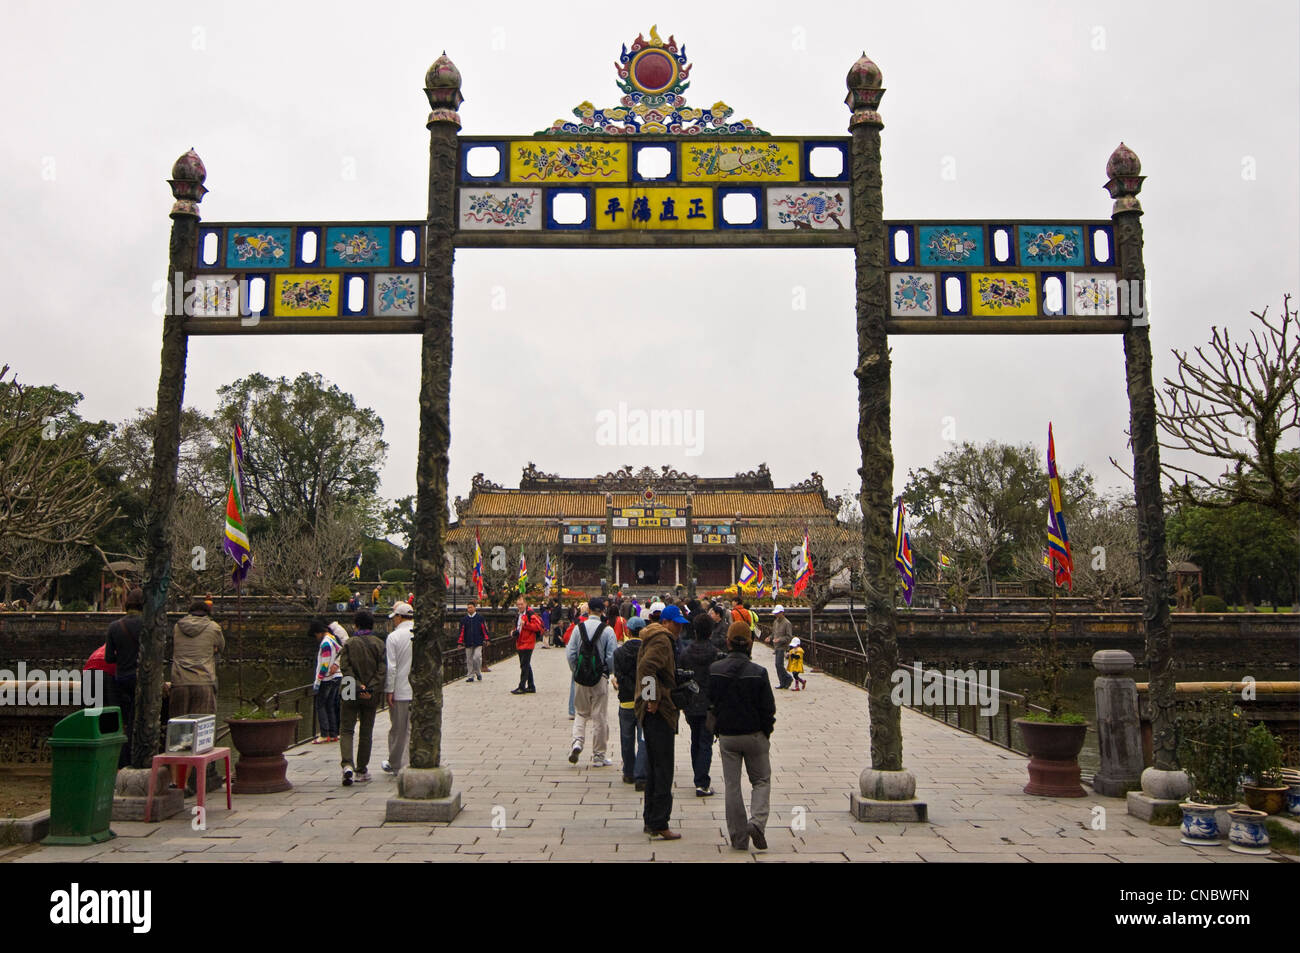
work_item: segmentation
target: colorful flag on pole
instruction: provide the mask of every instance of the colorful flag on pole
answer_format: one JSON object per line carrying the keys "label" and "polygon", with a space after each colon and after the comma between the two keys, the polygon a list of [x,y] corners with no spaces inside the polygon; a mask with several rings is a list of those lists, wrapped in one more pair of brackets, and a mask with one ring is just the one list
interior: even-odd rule
{"label": "colorful flag on pole", "polygon": [[773,568],[772,591],[774,599],[778,598],[782,583],[780,567],[778,546],[774,541],[773,548]]}
{"label": "colorful flag on pole", "polygon": [[524,550],[521,543],[521,548],[519,566],[518,590],[520,594],[526,594],[528,574],[526,560]]}
{"label": "colorful flag on pole", "polygon": [[753,584],[758,575],[754,566],[749,557],[746,555],[742,557],[742,564],[739,575],[739,585],[748,587]]}
{"label": "colorful flag on pole", "polygon": [[814,575],[813,565],[811,557],[809,536],[806,529],[805,534],[800,548],[798,562],[795,568],[797,575],[790,595],[797,597],[802,594],[807,587]]}
{"label": "colorful flag on pole", "polygon": [[760,555],[757,560],[756,598],[761,599],[766,597],[766,583],[762,561]]}
{"label": "colorful flag on pole", "polygon": [[359,553],[352,571],[352,578],[359,580],[361,577],[361,569],[363,553]]}
{"label": "colorful flag on pole", "polygon": [[550,597],[555,584],[555,575],[550,553],[546,552],[546,560],[544,574],[544,594],[546,598]]}
{"label": "colorful flag on pole", "polygon": [[244,509],[242,489],[242,430],[238,425],[231,443],[230,464],[230,476],[226,511],[223,549],[236,563],[232,579],[237,588],[245,580],[252,563],[251,548],[244,524]]}
{"label": "colorful flag on pole", "polygon": [[481,601],[484,595],[483,576],[483,564],[480,535],[476,528],[475,540],[474,561],[472,572],[473,581],[476,589],[477,599]]}
{"label": "colorful flag on pole", "polygon": [[914,578],[913,562],[910,537],[905,524],[905,505],[901,497],[898,500],[896,527],[895,563],[902,579],[905,601],[910,608],[912,601]]}
{"label": "colorful flag on pole", "polygon": [[1049,421],[1048,467],[1049,481],[1048,543],[1048,551],[1054,574],[1055,583],[1058,587],[1064,585],[1072,591],[1072,577],[1073,567],[1072,554],[1063,514],[1061,490],[1057,467],[1052,426]]}

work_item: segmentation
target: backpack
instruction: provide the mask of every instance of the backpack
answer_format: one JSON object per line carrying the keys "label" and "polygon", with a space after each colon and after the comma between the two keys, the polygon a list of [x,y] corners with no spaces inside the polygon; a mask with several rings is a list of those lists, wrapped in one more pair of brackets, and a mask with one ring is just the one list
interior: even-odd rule
{"label": "backpack", "polygon": [[761,634],[761,630],[757,622],[757,615],[755,611],[741,606],[748,617],[748,624],[750,628],[751,638],[754,641],[759,641]]}
{"label": "backpack", "polygon": [[601,621],[594,635],[588,635],[584,624],[579,623],[581,639],[573,676],[575,683],[582,686],[591,687],[598,684],[602,676],[606,674],[603,661],[598,651],[598,642],[607,624]]}

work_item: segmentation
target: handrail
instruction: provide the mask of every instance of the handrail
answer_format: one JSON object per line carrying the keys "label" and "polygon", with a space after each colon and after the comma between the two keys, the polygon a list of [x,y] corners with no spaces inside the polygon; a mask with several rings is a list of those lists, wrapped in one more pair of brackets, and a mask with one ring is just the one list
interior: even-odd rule
{"label": "handrail", "polygon": [[[1047,709],[1029,703],[1025,695],[994,688],[999,705],[993,714],[981,714],[978,704],[925,704],[923,698],[904,705],[923,715],[1017,753],[1028,754],[1022,739],[1017,739],[1013,711],[1019,710],[1023,713],[1034,711],[1046,713]],[[868,687],[867,656],[861,652],[818,642],[810,638],[801,642],[806,649],[806,661],[828,675],[849,682],[866,691]],[[944,680],[963,681],[933,669],[927,670],[913,663],[899,666],[900,670],[912,672],[935,672]]]}

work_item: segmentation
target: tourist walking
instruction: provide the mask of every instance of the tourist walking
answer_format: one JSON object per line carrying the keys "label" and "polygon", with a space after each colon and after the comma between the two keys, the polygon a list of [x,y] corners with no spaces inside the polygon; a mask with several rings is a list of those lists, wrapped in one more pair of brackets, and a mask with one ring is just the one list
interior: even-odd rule
{"label": "tourist walking", "polygon": [[806,688],[806,681],[802,676],[804,669],[804,651],[801,646],[800,638],[796,637],[790,641],[787,656],[787,670],[792,677],[794,683],[792,691],[798,691]]}
{"label": "tourist walking", "polygon": [[517,600],[518,616],[515,629],[517,653],[519,657],[520,679],[518,686],[510,692],[517,695],[536,692],[531,660],[538,636],[544,635],[545,627],[544,621],[531,607],[527,597],[522,595]]}
{"label": "tourist walking", "polygon": [[723,655],[716,650],[710,640],[712,626],[705,614],[701,613],[698,620],[700,625],[692,624],[692,637],[680,658],[684,669],[692,671],[699,691],[692,694],[684,712],[691,733],[690,752],[697,798],[714,795],[711,785],[710,771],[712,758],[713,734],[706,725],[709,708],[708,683],[710,666]]}
{"label": "tourist walking", "polygon": [[342,647],[342,643],[325,623],[314,619],[309,625],[309,635],[318,639],[318,646],[313,687],[318,733],[312,744],[318,744],[338,741],[340,713],[340,687],[343,676],[339,663]]}
{"label": "tourist walking", "polygon": [[672,697],[672,691],[677,687],[675,642],[687,621],[676,606],[661,608],[658,618],[642,629],[642,646],[639,654],[636,675],[637,691],[635,710],[643,731],[647,757],[647,774],[643,815],[645,832],[665,840],[681,839],[681,834],[670,830],[674,757],[674,737],[679,727],[679,710]]}
{"label": "tourist walking", "polygon": [[110,625],[106,633],[104,658],[107,666],[113,666],[105,672],[106,678],[111,678],[116,704],[120,707],[122,731],[127,735],[119,756],[119,767],[128,767],[130,762],[139,639],[142,627],[141,613],[144,605],[144,594],[140,588],[131,588],[123,597],[124,616]]}
{"label": "tourist walking", "polygon": [[628,620],[628,636],[614,653],[612,682],[617,692],[621,755],[622,759],[622,783],[635,785],[635,791],[644,791],[646,778],[646,758],[644,736],[635,711],[637,661],[641,645],[640,633],[647,623],[636,615]]}
{"label": "tourist walking", "polygon": [[789,688],[793,680],[790,674],[786,671],[785,656],[793,636],[791,624],[785,613],[784,607],[778,604],[772,609],[773,617],[772,632],[769,640],[774,652],[774,662],[778,678],[777,688],[783,690]]}
{"label": "tourist walking", "polygon": [[587,727],[591,726],[592,767],[605,767],[614,763],[605,756],[608,737],[608,677],[612,670],[616,643],[612,629],[602,617],[606,605],[601,597],[594,597],[589,602],[589,614],[586,620],[576,625],[569,639],[566,654],[573,674],[575,719],[569,762],[576,765],[586,743]]}
{"label": "tourist walking", "polygon": [[[354,781],[367,782],[371,780],[368,769],[372,746],[373,727],[381,693],[386,685],[387,667],[384,641],[373,633],[373,616],[368,610],[359,610],[354,617],[355,632],[343,647],[340,657],[340,667],[343,673],[340,736],[340,746],[343,786],[351,786]],[[412,612],[409,604],[398,602],[393,608],[392,618]],[[356,741],[356,761],[353,760],[353,749],[358,721],[360,725],[359,737]]]}
{"label": "tourist walking", "polygon": [[723,604],[715,601],[710,604],[707,615],[711,623],[710,641],[719,652],[723,654],[727,653],[727,633],[731,623],[730,614]]}
{"label": "tourist walking", "polygon": [[[723,767],[725,814],[731,847],[737,850],[747,850],[751,841],[759,849],[767,849],[765,829],[769,813],[771,773],[769,747],[775,720],[775,701],[767,671],[750,660],[752,644],[747,625],[736,621],[729,629],[729,655],[711,666],[708,680],[711,704]],[[749,778],[752,789],[750,812],[746,812],[741,783],[742,763]]]}
{"label": "tourist walking", "polygon": [[477,614],[477,603],[472,601],[467,604],[467,614],[461,621],[459,630],[458,645],[464,646],[467,676],[466,682],[482,681],[482,657],[483,647],[489,640],[486,620]]}
{"label": "tourist walking", "polygon": [[413,607],[399,602],[390,618],[398,619],[398,625],[390,631],[385,640],[385,661],[386,665],[385,688],[390,715],[390,729],[388,737],[388,757],[381,765],[383,772],[397,774],[405,764],[410,738],[410,711],[412,692],[409,679],[412,661]]}

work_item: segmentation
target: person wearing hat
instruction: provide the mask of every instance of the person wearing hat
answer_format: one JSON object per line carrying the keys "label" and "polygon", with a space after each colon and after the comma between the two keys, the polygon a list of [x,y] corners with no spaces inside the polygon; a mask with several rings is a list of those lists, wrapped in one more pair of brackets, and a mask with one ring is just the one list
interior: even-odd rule
{"label": "person wearing hat", "polygon": [[390,729],[388,737],[388,758],[383,761],[381,767],[387,773],[396,774],[404,765],[409,747],[410,733],[410,708],[413,695],[409,678],[412,664],[413,608],[404,602],[394,605],[394,616],[399,622],[385,638],[386,682],[385,690],[390,711]]}
{"label": "person wearing hat", "polygon": [[612,682],[618,694],[620,741],[623,768],[622,783],[634,784],[636,792],[644,791],[646,778],[646,756],[644,736],[636,717],[635,706],[637,660],[642,643],[640,635],[647,621],[637,615],[628,619],[628,635],[614,653]]}
{"label": "person wearing hat", "polygon": [[[729,654],[709,668],[708,692],[718,738],[724,778],[726,823],[732,847],[737,850],[747,850],[751,841],[759,849],[767,849],[765,830],[769,812],[771,772],[769,750],[775,719],[775,700],[766,670],[750,660],[752,641],[748,624],[739,620],[730,626],[728,634]],[[742,763],[752,786],[751,814],[746,812],[741,785]]]}
{"label": "person wearing hat", "polygon": [[673,702],[671,693],[677,687],[675,642],[688,621],[678,606],[661,606],[657,619],[642,629],[642,647],[638,657],[636,681],[639,688],[635,702],[636,716],[642,727],[647,755],[647,774],[643,815],[645,832],[664,840],[679,840],[682,835],[670,829],[674,759],[674,737],[679,727],[679,709]]}
{"label": "person wearing hat", "polygon": [[580,656],[586,643],[594,650],[597,666],[602,671],[594,685],[579,684],[575,679],[574,701],[575,711],[571,751],[568,759],[571,764],[577,763],[586,743],[586,730],[589,722],[592,727],[592,767],[606,767],[614,763],[605,756],[608,737],[608,676],[612,671],[616,642],[613,630],[602,616],[606,609],[603,597],[593,597],[588,601],[589,614],[587,619],[577,624],[569,640],[566,655],[571,671],[576,675]]}
{"label": "person wearing hat", "polygon": [[790,691],[798,691],[806,688],[806,681],[802,677],[804,666],[803,662],[804,652],[799,638],[795,637],[790,641],[787,662],[787,669],[794,681],[794,686]]}
{"label": "person wearing hat", "polygon": [[769,640],[774,651],[775,665],[778,676],[778,689],[788,689],[793,680],[785,667],[785,655],[793,636],[791,623],[786,616],[784,607],[778,604],[772,609],[773,619],[772,633]]}
{"label": "person wearing hat", "polygon": [[[387,667],[385,644],[373,631],[374,619],[369,610],[359,610],[354,617],[354,634],[344,645],[339,657],[344,680],[341,692],[340,730],[339,737],[343,786],[351,786],[354,781],[367,782],[372,779],[367,770],[372,747],[373,727],[381,693],[386,685]],[[397,602],[389,618],[414,616],[410,604]],[[356,761],[353,760],[353,744],[358,720],[360,724],[360,736],[356,744]]]}
{"label": "person wearing hat", "polygon": [[313,689],[319,732],[318,737],[311,743],[318,744],[337,742],[340,713],[339,689],[343,677],[338,661],[343,645],[330,627],[320,620],[313,620],[309,625],[308,635],[319,640]]}

